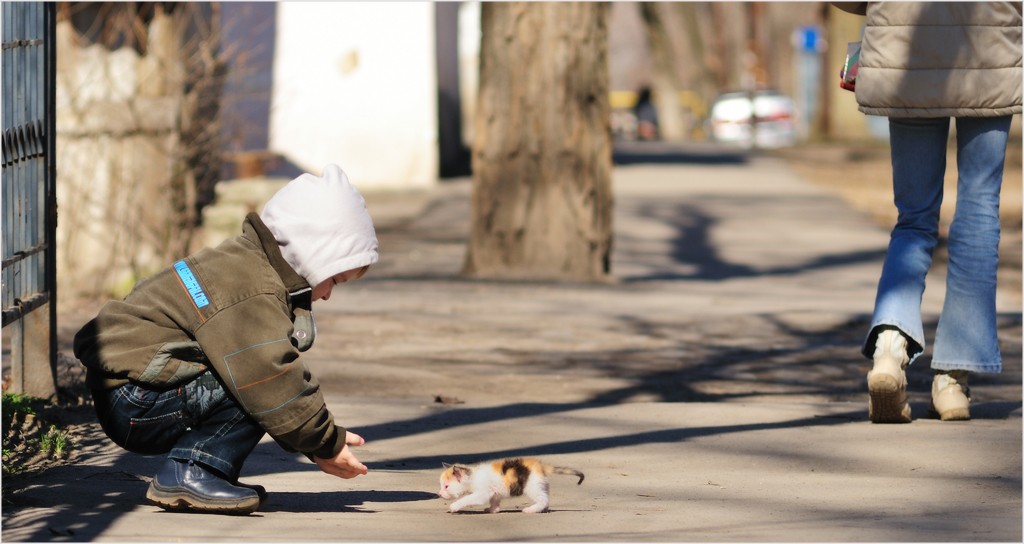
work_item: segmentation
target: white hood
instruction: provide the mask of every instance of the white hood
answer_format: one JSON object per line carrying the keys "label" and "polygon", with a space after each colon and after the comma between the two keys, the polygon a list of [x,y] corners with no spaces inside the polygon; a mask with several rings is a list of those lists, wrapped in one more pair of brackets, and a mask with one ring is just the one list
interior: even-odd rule
{"label": "white hood", "polygon": [[330,164],[325,167],[320,177],[306,173],[292,180],[270,199],[259,216],[275,237],[288,264],[313,287],[337,274],[375,263],[378,259],[378,243],[372,221],[361,194],[349,181],[345,173],[336,165]]}

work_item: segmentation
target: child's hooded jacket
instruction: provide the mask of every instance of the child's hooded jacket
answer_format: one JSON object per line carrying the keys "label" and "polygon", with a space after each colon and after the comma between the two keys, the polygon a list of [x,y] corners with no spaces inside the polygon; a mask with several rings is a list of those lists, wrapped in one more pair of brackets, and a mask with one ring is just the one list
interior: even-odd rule
{"label": "child's hooded jacket", "polygon": [[345,429],[336,426],[316,380],[299,357],[316,339],[311,310],[311,287],[340,273],[375,263],[378,257],[376,236],[363,199],[338,166],[328,165],[320,178],[307,173],[289,182],[267,203],[261,216],[251,212],[245,219],[241,235],[188,257],[152,277],[140,282],[123,301],[111,301],[75,335],[74,352],[87,368],[88,384],[95,389],[110,389],[131,381],[158,387],[172,387],[189,381],[208,368],[214,372],[244,410],[281,444],[289,448],[323,458],[333,458],[344,446]]}

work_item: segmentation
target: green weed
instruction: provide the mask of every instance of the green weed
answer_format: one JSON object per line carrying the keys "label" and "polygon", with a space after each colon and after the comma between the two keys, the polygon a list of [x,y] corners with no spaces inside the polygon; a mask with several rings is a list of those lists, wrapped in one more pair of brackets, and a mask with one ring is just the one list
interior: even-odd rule
{"label": "green weed", "polygon": [[2,407],[0,407],[0,413],[2,413],[3,422],[2,429],[5,441],[13,420],[16,415],[31,415],[36,413],[32,405],[45,401],[42,399],[18,393],[12,393],[4,392],[2,395]]}
{"label": "green weed", "polygon": [[7,475],[21,473],[29,469],[42,458],[61,459],[69,453],[71,443],[68,431],[48,423],[46,415],[52,407],[47,400],[18,393],[3,392],[2,398],[3,437],[2,450],[2,474]]}
{"label": "green weed", "polygon": [[68,433],[58,428],[52,424],[47,431],[42,436],[40,440],[40,449],[44,452],[48,452],[54,457],[61,458],[66,451],[69,444]]}

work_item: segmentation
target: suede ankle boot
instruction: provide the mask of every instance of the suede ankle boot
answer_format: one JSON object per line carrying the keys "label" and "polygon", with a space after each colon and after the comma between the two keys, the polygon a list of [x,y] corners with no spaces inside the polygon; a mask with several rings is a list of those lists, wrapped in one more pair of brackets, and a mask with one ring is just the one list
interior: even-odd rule
{"label": "suede ankle boot", "polygon": [[911,409],[907,401],[905,368],[909,361],[906,338],[897,330],[883,330],[877,337],[875,350],[873,356],[874,365],[867,375],[869,398],[869,419],[875,423],[907,423],[911,421]]}
{"label": "suede ankle boot", "polygon": [[968,371],[961,370],[939,371],[937,370],[933,379],[931,397],[931,412],[944,421],[970,420],[969,408],[970,398],[970,390],[968,386]]}

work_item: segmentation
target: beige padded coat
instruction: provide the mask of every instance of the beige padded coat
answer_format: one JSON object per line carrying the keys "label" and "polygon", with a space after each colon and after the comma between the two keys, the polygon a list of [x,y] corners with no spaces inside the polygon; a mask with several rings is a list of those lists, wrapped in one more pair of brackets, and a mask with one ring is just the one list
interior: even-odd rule
{"label": "beige padded coat", "polygon": [[840,3],[835,6],[845,11],[866,15],[856,93],[859,110],[866,114],[891,117],[986,117],[1010,115],[1022,112],[1022,10],[1020,2],[882,2]]}

